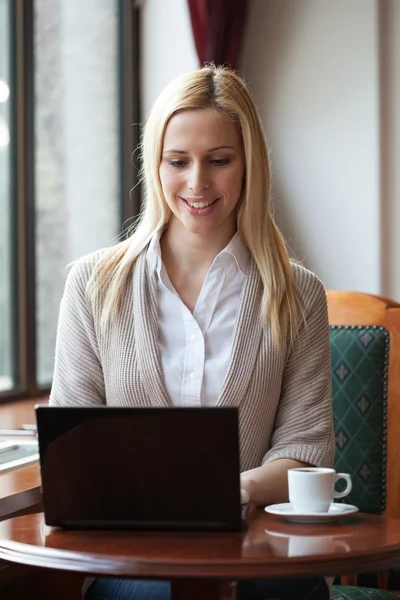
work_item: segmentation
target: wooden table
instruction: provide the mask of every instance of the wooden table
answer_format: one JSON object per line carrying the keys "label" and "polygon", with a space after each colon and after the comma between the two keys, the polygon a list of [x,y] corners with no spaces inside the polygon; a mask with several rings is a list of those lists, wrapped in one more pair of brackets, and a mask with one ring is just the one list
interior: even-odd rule
{"label": "wooden table", "polygon": [[[29,465],[8,471],[4,472],[0,472],[0,520],[12,514],[40,505],[41,501],[39,463],[34,463]],[[44,403],[44,398],[35,400],[21,401],[0,406],[0,417],[1,429],[18,429],[24,423],[35,423],[34,405],[37,403]],[[8,439],[13,441],[17,441],[31,439],[35,439],[34,436],[30,437],[26,437],[0,436],[0,441]]]}
{"label": "wooden table", "polygon": [[97,575],[172,580],[172,600],[185,598],[219,600],[226,597],[226,583],[223,597],[221,583],[242,579],[332,575],[370,571],[391,568],[400,562],[400,521],[383,517],[361,514],[342,519],[340,523],[321,525],[289,524],[259,509],[252,509],[249,514],[247,531],[242,533],[159,533],[100,531],[93,532],[53,530],[45,525],[42,513],[16,517],[0,523],[0,559],[15,563],[62,571]]}
{"label": "wooden table", "polygon": [[[0,473],[0,521],[23,513],[41,510],[41,500],[39,462],[22,467]],[[34,404],[39,403],[44,403],[46,399],[41,398],[35,400],[19,401],[7,403],[0,405],[0,423],[1,429],[19,429],[23,423],[35,423]],[[17,564],[10,564],[0,561],[0,598],[7,598],[4,586],[12,581],[20,580],[33,570]],[[8,439],[14,441],[19,439],[12,436],[0,436],[0,441]],[[14,594],[14,590],[9,593],[15,600],[18,596]],[[34,439],[34,437],[24,439]]]}
{"label": "wooden table", "polygon": [[32,507],[41,505],[40,477],[39,466],[36,462],[35,464],[29,465],[0,474],[0,520],[14,513],[20,512]]}

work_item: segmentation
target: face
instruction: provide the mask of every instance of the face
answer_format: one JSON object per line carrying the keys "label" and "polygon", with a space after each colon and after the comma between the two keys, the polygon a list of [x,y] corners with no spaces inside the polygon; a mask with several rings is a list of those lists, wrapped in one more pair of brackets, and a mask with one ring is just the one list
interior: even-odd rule
{"label": "face", "polygon": [[229,117],[211,108],[196,110],[186,110],[173,116],[167,126],[164,138],[162,158],[159,171],[164,197],[172,213],[170,225],[206,237],[218,235],[222,241],[228,243],[236,230],[236,213],[235,208],[240,198],[244,179],[245,163],[241,138],[237,124]]}

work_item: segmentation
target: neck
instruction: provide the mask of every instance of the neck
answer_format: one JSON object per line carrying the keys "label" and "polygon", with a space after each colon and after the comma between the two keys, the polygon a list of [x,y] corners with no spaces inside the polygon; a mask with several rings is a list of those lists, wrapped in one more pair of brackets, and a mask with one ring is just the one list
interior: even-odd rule
{"label": "neck", "polygon": [[224,236],[217,236],[211,232],[206,236],[193,233],[172,220],[162,237],[161,242],[161,250],[164,263],[168,272],[168,265],[172,265],[184,273],[190,273],[198,271],[208,270],[215,258],[228,244],[236,231],[230,231]]}

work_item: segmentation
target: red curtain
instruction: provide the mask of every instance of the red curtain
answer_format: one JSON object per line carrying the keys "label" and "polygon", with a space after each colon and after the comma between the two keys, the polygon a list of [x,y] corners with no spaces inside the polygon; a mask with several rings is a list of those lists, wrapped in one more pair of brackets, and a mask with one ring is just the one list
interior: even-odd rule
{"label": "red curtain", "polygon": [[246,16],[247,0],[188,0],[195,44],[201,67],[206,62],[213,62],[218,65],[227,64],[234,69],[238,68],[239,61]]}

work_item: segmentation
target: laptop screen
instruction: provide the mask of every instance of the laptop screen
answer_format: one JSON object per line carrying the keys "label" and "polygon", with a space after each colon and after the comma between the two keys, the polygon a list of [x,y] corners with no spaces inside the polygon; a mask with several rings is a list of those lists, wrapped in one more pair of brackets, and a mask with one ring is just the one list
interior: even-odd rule
{"label": "laptop screen", "polygon": [[238,425],[238,408],[120,408],[108,407],[90,408],[37,406],[36,410],[39,444],[44,512],[47,525],[71,528],[126,528],[150,530],[240,531],[241,523]]}

